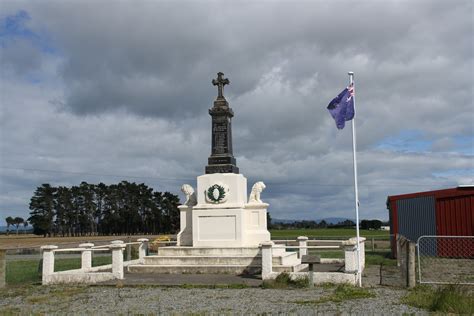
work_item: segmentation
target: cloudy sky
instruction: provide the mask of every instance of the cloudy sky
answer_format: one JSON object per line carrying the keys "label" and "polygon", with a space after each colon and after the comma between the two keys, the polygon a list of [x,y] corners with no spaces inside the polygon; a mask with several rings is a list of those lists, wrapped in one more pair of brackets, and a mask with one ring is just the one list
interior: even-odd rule
{"label": "cloudy sky", "polygon": [[269,204],[272,217],[283,219],[317,219],[327,217],[354,217],[351,127],[338,131],[325,106],[348,84],[347,71],[355,71],[360,211],[360,218],[388,219],[385,202],[388,195],[447,188],[474,183],[473,1],[179,1],[7,1],[0,3],[0,44],[1,60],[0,103],[0,216],[28,216],[29,200],[35,188],[43,183],[71,186],[84,181],[92,183],[116,183],[122,180],[143,182],[157,190],[181,194],[178,188],[184,183],[195,185],[197,176],[203,174],[211,148],[209,110],[218,92],[211,82],[219,70],[232,82],[224,91],[235,114],[233,121],[234,153],[241,172],[248,178],[249,188],[255,181],[262,180],[268,185],[261,198]]}

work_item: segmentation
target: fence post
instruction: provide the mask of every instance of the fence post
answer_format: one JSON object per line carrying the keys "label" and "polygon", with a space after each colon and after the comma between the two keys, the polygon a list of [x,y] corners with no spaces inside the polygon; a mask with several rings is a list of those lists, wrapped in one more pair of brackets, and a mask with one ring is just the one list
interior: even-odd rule
{"label": "fence post", "polygon": [[85,248],[85,249],[81,251],[81,270],[86,271],[92,268],[92,250],[91,248],[95,245],[92,243],[84,243],[79,245],[80,248]]}
{"label": "fence post", "polygon": [[372,236],[371,242],[372,252],[375,252],[375,248],[374,239]]}
{"label": "fence post", "polygon": [[272,250],[273,242],[269,241],[270,242],[265,242],[261,243],[262,255],[262,280],[264,280],[269,279],[272,272]]}
{"label": "fence post", "polygon": [[407,254],[407,287],[412,288],[416,286],[416,267],[415,263],[416,251],[415,243],[410,241],[409,243],[408,241]]}
{"label": "fence post", "polygon": [[6,250],[2,249],[0,249],[0,288],[2,288],[6,286]]}
{"label": "fence post", "polygon": [[123,251],[125,247],[125,245],[122,240],[121,242],[120,240],[115,240],[117,241],[112,241],[110,246],[109,247],[112,251],[112,272],[117,279],[124,279]]}
{"label": "fence post", "polygon": [[139,257],[140,263],[142,263],[144,262],[144,258],[147,254],[148,249],[148,245],[149,239],[145,238],[140,238],[142,239],[138,239],[138,242],[140,242],[139,249]]}
{"label": "fence post", "polygon": [[[129,261],[131,260],[131,249],[132,245],[131,244],[127,244],[127,249],[126,247],[127,252],[125,253],[127,253],[126,260]],[[132,240],[131,236],[128,236],[127,241],[127,243],[131,243],[132,241]]]}
{"label": "fence post", "polygon": [[[354,237],[342,242],[342,246],[344,250],[345,256],[345,273],[357,273],[357,264],[358,260],[357,255],[357,238]],[[359,237],[360,264],[360,273],[362,273],[365,267],[365,242],[366,238],[362,237]]]}
{"label": "fence post", "polygon": [[43,251],[43,257],[42,278],[42,284],[45,285],[49,283],[50,279],[49,277],[54,273],[54,250],[58,248],[58,246],[52,245],[44,245],[46,246],[41,246],[41,250]]}
{"label": "fence post", "polygon": [[395,234],[396,249],[397,253],[396,257],[397,259],[397,266],[400,267],[401,265],[401,256],[402,254],[400,242],[400,236],[399,234]]}
{"label": "fence post", "polygon": [[[307,246],[308,237],[304,236],[298,236],[297,239],[299,243],[299,258],[301,259],[303,255],[307,255],[308,250],[304,247],[308,247]],[[305,248],[302,248],[303,247]]]}

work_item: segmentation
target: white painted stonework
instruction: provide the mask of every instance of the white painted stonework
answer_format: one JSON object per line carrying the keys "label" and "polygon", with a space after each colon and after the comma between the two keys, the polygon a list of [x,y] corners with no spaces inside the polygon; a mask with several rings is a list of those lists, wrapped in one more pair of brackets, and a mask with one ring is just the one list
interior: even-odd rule
{"label": "white painted stonework", "polygon": [[[193,209],[208,209],[213,208],[217,209],[228,208],[243,208],[244,204],[246,204],[247,188],[247,179],[241,174],[226,173],[222,174],[217,173],[215,174],[208,174],[197,177],[197,205],[195,205]],[[215,184],[220,184],[227,187],[226,198],[225,203],[209,203],[206,198],[207,190]]]}
{"label": "white painted stonework", "polygon": [[242,174],[226,173],[222,174],[218,173],[198,176],[196,189],[197,205],[189,203],[179,206],[181,230],[178,234],[178,246],[207,247],[257,247],[263,242],[270,241],[270,234],[267,229],[266,211],[269,205],[260,201],[260,194],[265,187],[262,181],[258,183],[258,199],[251,198],[251,203],[247,203],[247,180]]}
{"label": "white painted stonework", "polygon": [[180,211],[180,231],[177,236],[177,246],[193,246],[192,221],[192,211],[193,207],[186,205],[180,205],[178,207]]}

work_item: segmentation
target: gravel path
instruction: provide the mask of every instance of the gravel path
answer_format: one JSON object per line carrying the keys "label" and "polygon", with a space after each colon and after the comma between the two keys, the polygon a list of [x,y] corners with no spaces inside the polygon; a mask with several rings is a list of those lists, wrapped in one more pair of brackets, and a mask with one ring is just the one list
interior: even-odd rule
{"label": "gravel path", "polygon": [[282,290],[253,288],[239,289],[225,289],[161,287],[127,287],[121,288],[100,286],[94,287],[54,286],[47,287],[34,286],[26,288],[6,288],[0,294],[0,314],[49,314],[114,315],[118,314],[125,315],[171,315],[191,314],[208,315],[255,315],[259,314],[324,315],[396,315],[409,314],[424,315],[428,312],[398,303],[407,291],[401,289],[382,287],[369,289],[377,297],[368,299],[347,300],[339,303],[329,302],[315,305],[314,301],[331,293],[334,289],[326,289],[322,288]]}

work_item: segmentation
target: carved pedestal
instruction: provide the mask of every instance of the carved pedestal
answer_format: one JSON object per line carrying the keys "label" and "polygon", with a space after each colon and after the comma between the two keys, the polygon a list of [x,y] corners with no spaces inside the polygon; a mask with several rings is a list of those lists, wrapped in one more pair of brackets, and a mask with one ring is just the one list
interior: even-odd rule
{"label": "carved pedestal", "polygon": [[[187,205],[180,206],[181,214],[181,231],[178,235],[179,246],[191,245],[195,247],[258,247],[261,242],[270,241],[270,234],[267,229],[266,215],[268,204],[259,202],[247,203],[247,180],[242,174],[225,173],[223,174],[209,174],[198,177],[197,182],[197,204],[191,207]],[[192,234],[192,243],[189,243],[189,238]]]}

